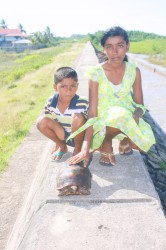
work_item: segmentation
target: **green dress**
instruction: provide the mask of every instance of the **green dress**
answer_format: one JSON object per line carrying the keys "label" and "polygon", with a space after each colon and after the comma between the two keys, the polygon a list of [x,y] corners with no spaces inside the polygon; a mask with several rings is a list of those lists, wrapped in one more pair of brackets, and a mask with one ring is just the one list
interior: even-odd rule
{"label": "green dress", "polygon": [[98,88],[98,116],[90,119],[81,127],[75,132],[70,135],[69,139],[74,137],[81,132],[90,126],[93,126],[93,135],[91,143],[91,149],[96,149],[100,147],[103,141],[105,136],[106,126],[108,126],[120,129],[123,133],[115,137],[118,139],[123,139],[126,135],[141,149],[146,153],[154,143],[155,145],[155,139],[151,128],[149,124],[145,122],[141,117],[139,120],[139,126],[135,121],[132,116],[134,111],[136,107],[141,107],[145,114],[146,108],[142,105],[138,105],[133,101],[131,93],[136,74],[136,65],[132,63],[126,62],[126,66],[124,75],[121,84],[117,85],[113,85],[107,78],[101,64],[99,64],[91,68],[87,72],[88,78],[94,81],[99,83]]}

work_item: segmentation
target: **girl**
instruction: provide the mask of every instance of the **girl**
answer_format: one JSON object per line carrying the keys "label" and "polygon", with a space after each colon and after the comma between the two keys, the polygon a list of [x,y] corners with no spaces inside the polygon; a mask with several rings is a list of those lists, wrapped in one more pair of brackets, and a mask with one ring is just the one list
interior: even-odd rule
{"label": "girl", "polygon": [[95,66],[88,71],[89,83],[89,111],[88,120],[85,124],[68,138],[72,138],[82,131],[86,129],[85,136],[81,152],[68,160],[68,164],[74,164],[83,160],[85,168],[89,162],[90,150],[100,149],[100,163],[107,165],[115,165],[115,159],[112,146],[112,140],[115,136],[120,139],[119,150],[119,154],[127,154],[132,153],[132,148],[136,149],[140,151],[147,152],[155,142],[155,139],[151,127],[141,118],[146,110],[143,104],[143,96],[141,82],[141,74],[139,69],[135,64],[127,62],[127,58],[126,53],[129,49],[129,41],[127,32],[120,27],[114,27],[104,32],[101,42],[104,52],[108,59],[104,62]]}

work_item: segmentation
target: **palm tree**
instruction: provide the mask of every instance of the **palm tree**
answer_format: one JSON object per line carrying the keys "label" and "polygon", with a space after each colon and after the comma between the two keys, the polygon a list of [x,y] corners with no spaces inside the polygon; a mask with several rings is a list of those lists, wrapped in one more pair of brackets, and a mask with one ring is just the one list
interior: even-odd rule
{"label": "palm tree", "polygon": [[0,28],[7,29],[5,28],[9,28],[8,27],[5,20],[3,19],[1,19],[0,24]]}
{"label": "palm tree", "polygon": [[44,43],[47,44],[51,43],[51,42],[53,38],[53,34],[52,34],[50,29],[48,25],[45,30],[43,35],[44,37]]}
{"label": "palm tree", "polygon": [[26,33],[25,29],[24,29],[22,24],[20,22],[18,25],[18,30],[19,28],[22,33]]}
{"label": "palm tree", "polygon": [[31,36],[31,41],[35,44],[42,44],[43,42],[43,37],[42,32],[38,31],[36,32],[34,32],[32,38]]}

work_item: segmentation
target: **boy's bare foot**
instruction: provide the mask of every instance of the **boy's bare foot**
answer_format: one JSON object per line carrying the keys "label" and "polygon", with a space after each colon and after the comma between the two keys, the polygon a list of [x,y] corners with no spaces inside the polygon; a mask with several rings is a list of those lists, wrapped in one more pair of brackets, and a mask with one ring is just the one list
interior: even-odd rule
{"label": "boy's bare foot", "polygon": [[59,146],[56,144],[55,144],[51,152],[51,155],[58,150]]}

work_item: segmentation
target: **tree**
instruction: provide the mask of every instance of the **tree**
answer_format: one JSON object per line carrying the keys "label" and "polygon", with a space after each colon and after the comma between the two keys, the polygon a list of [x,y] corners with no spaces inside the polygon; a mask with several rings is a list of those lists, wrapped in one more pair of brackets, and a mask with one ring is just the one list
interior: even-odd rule
{"label": "tree", "polygon": [[1,19],[0,23],[0,27],[4,29],[8,28],[8,25],[7,25],[5,20],[3,19]]}
{"label": "tree", "polygon": [[40,32],[40,31],[33,33],[32,37],[30,38],[33,43],[36,44],[41,44],[45,46],[49,46],[54,44],[55,43],[54,40],[53,34],[51,32],[50,28],[47,26],[44,32]]}
{"label": "tree", "polygon": [[53,34],[52,34],[50,29],[48,25],[45,30],[43,35],[43,39],[45,44],[50,44],[53,38]]}
{"label": "tree", "polygon": [[36,44],[43,44],[43,37],[42,32],[38,31],[39,32],[34,32],[32,37],[30,38],[33,43]]}
{"label": "tree", "polygon": [[22,33],[26,33],[25,29],[24,29],[22,24],[20,22],[18,25],[18,30],[19,28]]}

